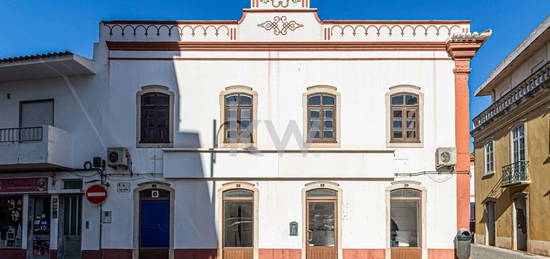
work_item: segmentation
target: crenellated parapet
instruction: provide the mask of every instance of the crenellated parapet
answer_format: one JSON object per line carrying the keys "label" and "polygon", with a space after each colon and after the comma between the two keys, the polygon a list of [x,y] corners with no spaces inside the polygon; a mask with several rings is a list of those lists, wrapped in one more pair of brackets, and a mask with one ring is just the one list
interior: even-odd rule
{"label": "crenellated parapet", "polygon": [[323,21],[323,36],[324,40],[341,41],[399,41],[403,40],[418,41],[444,41],[448,39],[453,35],[467,33],[469,32],[469,21],[373,21]]}

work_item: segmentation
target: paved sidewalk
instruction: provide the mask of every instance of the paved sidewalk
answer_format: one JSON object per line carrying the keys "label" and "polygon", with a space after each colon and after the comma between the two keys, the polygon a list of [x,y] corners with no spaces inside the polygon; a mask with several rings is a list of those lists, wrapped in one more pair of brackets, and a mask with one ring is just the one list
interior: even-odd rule
{"label": "paved sidewalk", "polygon": [[477,245],[473,244],[471,252],[471,259],[550,259],[550,257],[528,254],[524,252],[516,251],[494,247]]}

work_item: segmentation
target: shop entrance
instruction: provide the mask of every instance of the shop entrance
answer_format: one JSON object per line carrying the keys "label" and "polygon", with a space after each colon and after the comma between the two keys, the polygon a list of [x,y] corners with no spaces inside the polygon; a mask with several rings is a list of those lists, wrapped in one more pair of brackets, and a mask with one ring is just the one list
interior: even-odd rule
{"label": "shop entrance", "polygon": [[334,259],[338,258],[337,231],[338,231],[337,220],[337,192],[330,189],[314,189],[306,192],[307,213],[306,217],[307,221],[306,238],[307,241],[306,254],[307,259]]}
{"label": "shop entrance", "polygon": [[148,190],[139,191],[140,199],[139,230],[139,259],[169,259],[170,235],[170,192],[162,189],[150,189]]}
{"label": "shop entrance", "polygon": [[516,238],[517,250],[527,251],[528,228],[527,225],[528,224],[527,217],[527,213],[526,198],[524,195],[520,195],[520,196],[514,199],[515,211],[515,220]]}
{"label": "shop entrance", "polygon": [[391,259],[420,259],[422,256],[422,249],[421,245],[422,229],[422,197],[420,191],[413,189],[404,188],[391,191],[390,212],[391,216],[390,220],[391,234],[390,233],[391,255]]}
{"label": "shop entrance", "polygon": [[28,258],[37,259],[49,259],[50,235],[50,200],[51,200],[49,196],[29,196],[29,226],[27,252]]}
{"label": "shop entrance", "polygon": [[82,200],[80,195],[66,195],[59,198],[61,202],[59,220],[59,228],[60,238],[59,257],[65,259],[76,259],[81,257],[81,245],[82,207]]}

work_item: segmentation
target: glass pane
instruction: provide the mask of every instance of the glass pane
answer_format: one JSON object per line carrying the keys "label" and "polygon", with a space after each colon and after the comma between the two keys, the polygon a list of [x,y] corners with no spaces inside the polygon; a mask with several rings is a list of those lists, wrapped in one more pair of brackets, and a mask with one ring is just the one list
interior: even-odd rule
{"label": "glass pane", "polygon": [[407,130],[407,138],[411,138],[412,139],[416,138],[416,131],[412,130],[411,132],[411,130]]}
{"label": "glass pane", "polygon": [[332,109],[325,109],[324,112],[324,117],[327,118],[333,118],[333,114],[334,114]]}
{"label": "glass pane", "polygon": [[310,118],[319,118],[320,116],[320,110],[310,110]]}
{"label": "glass pane", "polygon": [[237,109],[228,109],[227,112],[227,117],[228,117],[227,119],[228,121],[235,120],[236,122],[237,118]]}
{"label": "glass pane", "polygon": [[417,200],[391,200],[391,247],[419,247],[419,201]]}
{"label": "glass pane", "polygon": [[393,95],[391,98],[391,104],[394,105],[403,105],[404,103],[403,104],[404,95]]}
{"label": "glass pane", "polygon": [[333,121],[327,120],[326,121],[325,119],[324,124],[325,129],[331,129],[333,126]]}
{"label": "glass pane", "polygon": [[241,140],[246,140],[250,138],[251,136],[251,132],[247,130],[241,130],[239,138],[240,136]]}
{"label": "glass pane", "polygon": [[252,96],[244,94],[240,94],[239,97],[239,105],[242,106],[251,106],[252,104]]}
{"label": "glass pane", "polygon": [[250,120],[246,119],[247,120],[241,120],[240,126],[241,124],[241,129],[245,129],[249,128],[250,124]]}
{"label": "glass pane", "polygon": [[310,133],[310,138],[320,138],[320,131],[316,130],[312,130]]}
{"label": "glass pane", "polygon": [[314,189],[307,192],[307,196],[308,198],[315,197],[336,197],[336,191],[330,189],[320,188],[318,189]]}
{"label": "glass pane", "polygon": [[333,138],[333,131],[323,131],[323,138],[327,138],[328,139]]}
{"label": "glass pane", "polygon": [[321,126],[321,122],[318,120],[310,120],[310,122],[309,126],[311,130],[319,130]]}
{"label": "glass pane", "polygon": [[395,130],[392,132],[393,138],[402,138],[403,136],[403,134],[401,130]]}
{"label": "glass pane", "polygon": [[142,96],[142,105],[147,106],[152,105],[154,106],[159,105],[163,105],[168,106],[169,104],[169,96],[165,94],[159,93],[147,93]]}
{"label": "glass pane", "polygon": [[224,247],[253,247],[253,201],[224,201]]}
{"label": "glass pane", "polygon": [[241,198],[244,197],[252,198],[253,196],[253,192],[249,190],[243,189],[233,189],[231,190],[230,190],[223,192],[223,196],[224,198],[241,197]]}
{"label": "glass pane", "polygon": [[308,105],[320,105],[321,103],[321,95],[313,95],[308,98]]}
{"label": "glass pane", "polygon": [[402,118],[402,111],[400,110],[393,110],[392,115],[394,119],[398,119]]}
{"label": "glass pane", "polygon": [[335,101],[334,97],[330,95],[323,95],[322,100],[322,104],[325,105],[334,105]]}
{"label": "glass pane", "polygon": [[416,121],[414,120],[408,119],[407,122],[407,129],[415,129],[416,127]]}
{"label": "glass pane", "polygon": [[309,202],[308,207],[308,246],[322,246],[331,247],[335,245],[335,202]]}
{"label": "glass pane", "polygon": [[236,130],[228,130],[226,136],[228,138],[236,138],[237,136],[237,134]]}
{"label": "glass pane", "polygon": [[402,121],[400,120],[394,120],[393,123],[393,128],[401,129],[402,127]]}
{"label": "glass pane", "polygon": [[406,95],[406,104],[409,105],[416,105],[418,103],[418,99],[416,95]]}
{"label": "glass pane", "polygon": [[391,191],[391,196],[392,198],[407,197],[421,197],[421,192],[417,190],[412,189],[408,189],[404,188],[405,189],[399,189]]}
{"label": "glass pane", "polygon": [[237,106],[238,104],[238,96],[237,94],[233,94],[231,95],[227,95],[225,98],[225,105],[228,106]]}
{"label": "glass pane", "polygon": [[246,119],[250,119],[251,117],[251,110],[249,109],[241,109],[241,120]]}

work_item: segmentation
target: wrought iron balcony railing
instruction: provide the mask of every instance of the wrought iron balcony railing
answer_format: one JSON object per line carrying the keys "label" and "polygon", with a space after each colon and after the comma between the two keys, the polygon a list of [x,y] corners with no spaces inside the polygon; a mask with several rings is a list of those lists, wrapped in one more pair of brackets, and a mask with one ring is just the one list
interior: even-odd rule
{"label": "wrought iron balcony railing", "polygon": [[527,170],[528,165],[528,161],[519,161],[502,167],[502,182],[501,186],[504,187],[519,184],[529,184],[530,180]]}
{"label": "wrought iron balcony railing", "polygon": [[15,142],[23,142],[38,141],[42,141],[43,137],[43,127],[27,127],[23,128],[12,128],[0,129],[0,143]]}
{"label": "wrought iron balcony railing", "polygon": [[473,119],[473,123],[474,131],[490,122],[497,117],[500,116],[508,111],[516,104],[522,101],[527,96],[533,95],[534,93],[543,88],[550,86],[550,61],[541,68],[496,101],[486,109]]}

